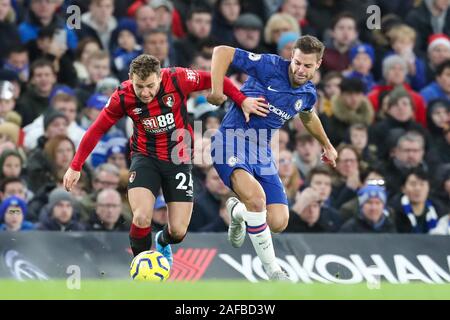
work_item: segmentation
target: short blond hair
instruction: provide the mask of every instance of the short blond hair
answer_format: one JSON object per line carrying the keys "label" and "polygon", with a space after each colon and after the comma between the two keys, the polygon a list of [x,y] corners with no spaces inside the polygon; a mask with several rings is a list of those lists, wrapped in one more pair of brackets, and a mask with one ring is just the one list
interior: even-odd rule
{"label": "short blond hair", "polygon": [[406,38],[409,38],[413,43],[416,41],[416,37],[417,35],[415,30],[407,25],[402,24],[393,27],[388,31],[387,35],[389,39],[391,44],[392,44],[398,40]]}
{"label": "short blond hair", "polygon": [[290,14],[282,13],[277,13],[273,15],[272,15],[268,21],[264,30],[264,36],[265,42],[269,44],[273,44],[272,33],[273,31],[282,25],[284,25],[288,24],[290,29],[289,31],[296,32],[294,33],[300,34],[300,28],[298,22]]}

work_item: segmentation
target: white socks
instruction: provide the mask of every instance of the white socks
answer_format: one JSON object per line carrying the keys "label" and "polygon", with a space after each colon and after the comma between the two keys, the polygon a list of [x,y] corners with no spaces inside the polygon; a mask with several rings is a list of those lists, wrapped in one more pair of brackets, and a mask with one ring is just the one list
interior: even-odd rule
{"label": "white socks", "polygon": [[267,211],[259,212],[253,212],[247,211],[245,205],[241,202],[233,209],[233,215],[234,219],[247,222],[246,223],[247,232],[251,240],[256,252],[269,276],[275,271],[280,271],[281,269],[276,260],[272,241],[271,232],[266,222]]}

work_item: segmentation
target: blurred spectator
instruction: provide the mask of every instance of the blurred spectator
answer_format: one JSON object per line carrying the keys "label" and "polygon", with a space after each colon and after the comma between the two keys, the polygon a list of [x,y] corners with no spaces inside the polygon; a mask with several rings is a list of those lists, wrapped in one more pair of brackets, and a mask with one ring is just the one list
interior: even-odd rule
{"label": "blurred spectator", "polygon": [[377,155],[377,146],[373,144],[369,144],[369,139],[368,126],[364,124],[360,123],[356,123],[349,127],[349,140],[350,144],[356,148],[359,153],[361,160],[365,162],[370,165],[374,165],[379,162]]}
{"label": "blurred spectator", "polygon": [[233,25],[239,17],[241,10],[241,0],[217,0],[215,4],[213,18],[212,29],[211,33],[215,35],[216,39],[222,43],[227,44],[232,44],[233,40]]}
{"label": "blurred spectator", "polygon": [[[360,176],[360,180],[363,181],[362,187],[372,184],[378,185],[384,187],[385,184],[384,177],[379,169],[370,167],[361,171]],[[344,222],[352,218],[354,218],[358,216],[360,210],[359,209],[358,197],[356,196],[346,202],[340,207],[339,212],[340,216]],[[387,206],[386,209],[390,214],[391,209]]]}
{"label": "blurred spectator", "polygon": [[320,100],[319,113],[330,117],[333,114],[331,100],[335,95],[336,96],[340,94],[340,85],[342,81],[343,77],[341,73],[335,71],[327,72],[321,81],[321,88],[319,87]]}
{"label": "blurred spectator", "polygon": [[63,43],[60,43],[57,37],[57,31],[59,31],[50,25],[39,30],[37,38],[28,43],[28,50],[31,62],[33,62],[37,59],[44,58],[52,62],[57,75],[57,81],[71,86],[76,86],[77,82],[76,71],[73,65],[73,59],[71,53],[67,50],[67,46]]}
{"label": "blurred spectator", "polygon": [[[67,133],[68,137],[70,138],[77,148],[85,132],[85,130],[78,125],[76,121],[77,113],[77,100],[74,91],[70,88],[65,86],[55,87],[54,91],[50,97],[50,104],[51,108],[48,112],[58,111],[64,114],[68,122]],[[26,134],[25,139],[25,147],[29,150],[33,149],[37,146],[38,140],[44,133],[44,121],[45,115],[41,115],[30,124],[24,128]]]}
{"label": "blurred spectator", "polygon": [[126,159],[126,147],[127,146],[118,144],[119,145],[111,145],[108,150],[106,155],[107,161],[107,163],[110,163],[114,165],[121,170],[127,170],[128,168],[127,162]]}
{"label": "blurred spectator", "polygon": [[115,70],[120,74],[124,74],[127,76],[122,79],[128,79],[129,66],[132,60],[142,53],[142,47],[138,44],[137,33],[137,28],[135,23],[129,23],[126,21],[121,21],[115,31],[114,37],[112,40],[112,48],[113,46],[112,58]]}
{"label": "blurred spectator", "polygon": [[12,0],[0,0],[0,42],[2,45],[2,50],[0,54],[0,62],[6,57],[6,55],[13,46],[20,43],[20,39],[16,23],[16,15],[11,3]]}
{"label": "blurred spectator", "polygon": [[24,164],[24,160],[19,152],[15,150],[6,150],[0,154],[0,179],[9,178],[17,178],[21,177]]}
{"label": "blurred spectator", "polygon": [[435,228],[431,230],[430,231],[429,233],[433,235],[450,235],[450,213],[443,216],[439,219],[437,224]]}
{"label": "blurred spectator", "polygon": [[387,34],[392,50],[387,55],[396,54],[402,58],[407,64],[407,76],[408,82],[414,90],[419,91],[425,86],[426,82],[425,76],[426,68],[424,61],[414,53],[414,46],[416,39],[416,32],[410,27],[406,25],[398,25],[391,28]]}
{"label": "blurred spectator", "polygon": [[285,231],[288,232],[314,233],[323,232],[335,232],[339,229],[340,223],[339,217],[336,211],[328,207],[321,205],[322,203],[319,193],[313,187],[309,187],[300,192],[296,193],[295,201],[290,212],[289,223]]}
{"label": "blurred spectator", "polygon": [[172,16],[174,8],[172,2],[169,0],[154,0],[150,1],[150,6],[154,9],[157,22],[157,27],[162,29],[169,33],[171,32],[172,24]]}
{"label": "blurred spectator", "polygon": [[438,99],[442,99],[446,100],[450,103],[450,59],[443,62],[437,66],[436,70],[435,81],[434,81],[420,91],[420,93],[427,103],[429,103],[433,100]]}
{"label": "blurred spectator", "polygon": [[356,196],[357,191],[361,185],[360,176],[361,166],[359,153],[352,145],[344,144],[340,144],[337,149],[338,155],[333,182],[333,187],[330,204],[333,208],[338,209],[346,202]]}
{"label": "blurred spectator", "polygon": [[295,42],[299,37],[298,33],[292,32],[286,32],[282,34],[281,35],[277,44],[277,52],[283,59],[287,60],[291,60],[293,48]]}
{"label": "blurred spectator", "polygon": [[114,0],[91,0],[89,6],[89,11],[82,14],[81,17],[81,28],[77,30],[77,34],[80,39],[87,37],[95,38],[98,42],[102,44],[102,49],[108,51],[111,49],[111,37],[118,24],[116,19],[113,15],[114,9]]}
{"label": "blurred spectator", "polygon": [[142,37],[148,32],[157,28],[158,26],[158,20],[156,16],[155,10],[148,4],[144,4],[139,7],[136,11],[135,18],[137,26],[138,43],[142,43]]}
{"label": "blurred spectator", "polygon": [[390,197],[401,189],[403,181],[410,170],[416,168],[420,168],[425,171],[434,172],[425,161],[425,141],[422,135],[413,131],[408,131],[399,137],[395,146],[390,152],[391,155],[388,163],[384,168],[383,172],[386,180],[386,187]]}
{"label": "blurred spectator", "polygon": [[297,135],[295,141],[296,144],[294,156],[294,161],[297,168],[298,169],[302,179],[305,179],[308,175],[310,170],[315,167],[319,164],[322,150],[320,144],[308,133],[304,132]]}
{"label": "blurred spectator", "polygon": [[168,223],[168,208],[164,198],[163,195],[160,195],[156,198],[152,217],[152,229],[156,232],[163,230],[164,226]]}
{"label": "blurred spectator", "polygon": [[6,121],[0,124],[0,144],[9,142],[13,143],[15,149],[16,148],[21,148],[23,144],[23,133],[21,128],[16,124],[8,121],[7,123]]}
{"label": "blurred spectator", "polygon": [[361,80],[364,84],[365,89],[363,94],[367,94],[372,89],[375,84],[375,81],[371,71],[375,61],[375,53],[373,47],[369,44],[359,44],[359,45],[352,47],[349,53],[350,59],[350,66],[351,70],[345,74],[345,77],[350,78],[356,78]]}
{"label": "blurred spectator", "polygon": [[83,222],[87,222],[95,209],[95,204],[98,193],[102,190],[110,188],[116,190],[119,188],[120,178],[120,172],[118,168],[114,165],[109,163],[105,163],[97,167],[94,172],[94,176],[92,182],[92,192],[83,197],[80,203],[80,220]]}
{"label": "blurred spectator", "polygon": [[450,34],[450,15],[448,14],[449,2],[445,0],[423,0],[421,4],[417,7],[408,12],[405,20],[409,25],[415,29],[418,35],[416,47],[423,52],[426,52],[426,46],[429,36],[437,33]]}
{"label": "blurred spectator", "polygon": [[422,168],[417,168],[409,171],[405,176],[402,183],[401,193],[393,197],[390,202],[395,212],[395,222],[398,232],[403,233],[427,233],[436,227],[439,217],[445,213],[439,203],[434,199],[430,198],[430,177]]}
{"label": "blurred spectator", "polygon": [[441,167],[437,173],[436,184],[436,188],[434,188],[433,196],[444,206],[446,212],[450,212],[450,162],[447,162],[447,164]]}
{"label": "blurred spectator", "polygon": [[[445,138],[445,132],[450,130],[450,100],[437,99],[432,101],[428,106],[427,111],[427,116],[428,130],[430,134],[434,145],[443,145],[442,143]],[[447,152],[444,152],[445,148],[439,148],[440,152],[445,154]],[[442,163],[450,162],[443,159]]]}
{"label": "blurred spectator", "polygon": [[205,135],[199,137],[194,140],[194,153],[192,174],[193,182],[193,186],[197,194],[201,194],[205,189],[206,177],[209,170],[212,165],[212,160],[210,152],[211,150],[211,139]]}
{"label": "blurred spectator", "polygon": [[20,45],[13,45],[7,53],[6,58],[3,64],[3,68],[10,71],[14,72],[18,77],[21,82],[24,83],[28,82],[30,74],[29,56],[28,51],[26,46]]}
{"label": "blurred spectator", "polygon": [[340,14],[333,19],[331,37],[330,41],[325,43],[326,47],[323,58],[322,69],[324,72],[332,70],[337,71],[343,71],[348,69],[350,65],[349,50],[359,41],[358,38],[357,22],[354,16],[351,13],[345,12]]}
{"label": "blurred spectator", "polygon": [[82,84],[80,87],[79,99],[84,102],[88,99],[89,96],[95,92],[97,83],[109,76],[111,74],[111,70],[110,66],[111,60],[110,55],[105,51],[94,51],[87,59],[86,63],[86,67],[88,72],[89,77],[86,83]]}
{"label": "blurred spectator", "polygon": [[21,94],[21,86],[20,82],[19,77],[16,73],[10,70],[4,69],[0,69],[0,81],[7,81],[12,83],[13,85],[13,97],[16,102]]}
{"label": "blurred spectator", "polygon": [[386,137],[392,137],[393,133],[399,129],[402,129],[408,131],[414,130],[426,137],[427,133],[425,129],[414,120],[414,105],[410,93],[401,86],[398,86],[388,94],[388,102],[384,120],[378,122],[373,125],[371,131],[371,142],[378,147],[378,155],[381,159],[385,159],[388,157],[388,153],[390,146],[386,142]]}
{"label": "blurred spectator", "polygon": [[92,216],[88,224],[87,229],[93,231],[129,231],[130,226],[126,222],[122,214],[122,202],[120,194],[114,189],[104,189],[98,193],[96,201],[96,208],[95,212]]}
{"label": "blurred spectator", "polygon": [[13,122],[20,126],[22,123],[22,119],[20,115],[14,110],[16,105],[14,94],[14,85],[9,81],[0,81],[0,122],[4,121],[8,121]]}
{"label": "blurred spectator", "polygon": [[286,32],[293,32],[300,35],[300,29],[298,24],[292,16],[288,14],[284,13],[276,13],[270,17],[265,26],[264,31],[264,39],[265,45],[270,53],[277,53],[277,45],[279,41],[282,34]]}
{"label": "blurred spectator", "polygon": [[60,4],[58,1],[48,0],[30,0],[29,11],[28,9],[27,15],[24,20],[19,26],[19,32],[22,43],[26,43],[37,38],[39,30],[43,27],[50,26],[60,30],[61,39],[69,49],[73,50],[76,48],[78,40],[77,36],[74,30],[69,28],[63,19],[56,14],[57,9]]}
{"label": "blurred spectator", "polygon": [[317,32],[311,25],[307,18],[308,0],[283,0],[280,8],[280,12],[289,14],[295,18],[299,25],[302,33],[304,35],[308,34],[309,35],[317,36]]}
{"label": "blurred spectator", "polygon": [[352,218],[343,225],[340,230],[341,233],[395,233],[395,227],[389,218],[389,214],[386,210],[385,207],[387,199],[386,194],[383,187],[376,185],[366,185],[358,191],[358,200],[360,208],[360,211],[357,217]]}
{"label": "blurred spectator", "polygon": [[253,52],[258,53],[263,53],[266,49],[260,45],[261,39],[261,33],[264,26],[262,21],[257,15],[250,13],[240,14],[239,19],[235,20],[233,32],[235,41],[235,46],[242,49]]}
{"label": "blurred spectator", "polygon": [[410,95],[414,106],[415,120],[425,127],[426,127],[426,104],[423,98],[406,83],[407,65],[401,57],[397,55],[391,55],[383,60],[383,80],[381,84],[375,86],[371,92],[369,92],[368,97],[374,108],[378,112],[383,111],[382,106],[382,101],[386,94],[398,86],[403,86]]}
{"label": "blurred spectator", "polygon": [[191,8],[187,16],[186,24],[188,33],[186,37],[174,42],[174,49],[176,56],[176,60],[179,66],[187,67],[195,54],[199,49],[200,42],[209,37],[211,32],[212,16],[210,8],[204,5],[202,6],[195,6]]}
{"label": "blurred spectator", "polygon": [[275,132],[272,136],[271,143],[271,148],[272,152],[276,153],[277,151],[280,152],[286,150],[290,151],[288,150],[288,146],[290,146],[290,133],[287,129],[281,128]]}
{"label": "blurred spectator", "polygon": [[30,195],[27,189],[25,182],[21,179],[17,177],[7,177],[0,180],[0,200],[3,201],[8,197],[15,196],[27,202],[29,199],[28,195]]}
{"label": "blurred spectator", "polygon": [[221,202],[221,197],[225,197],[230,193],[230,189],[223,183],[214,167],[210,167],[207,173],[205,184],[205,189],[202,193],[197,195],[194,200],[194,206],[191,221],[188,229],[196,233],[203,226],[204,226],[215,220],[219,213]]}
{"label": "blurred spectator", "polygon": [[3,200],[0,206],[0,231],[27,231],[35,229],[33,223],[25,220],[27,213],[27,207],[26,202],[22,199],[16,196],[12,196]]}
{"label": "blurred spectator", "polygon": [[22,117],[22,124],[25,126],[29,124],[41,114],[47,110],[49,106],[49,97],[57,81],[56,74],[53,64],[49,61],[44,59],[38,59],[33,62],[30,68],[30,81],[27,86],[26,91],[22,94],[17,103],[16,110]]}
{"label": "blurred spectator", "polygon": [[230,224],[231,220],[230,216],[227,211],[226,206],[226,200],[227,196],[223,196],[220,200],[220,205],[218,215],[209,223],[201,227],[198,231],[199,232],[227,232],[229,224]]}
{"label": "blurred spectator", "polygon": [[169,42],[169,38],[167,32],[160,28],[150,31],[144,35],[143,46],[144,53],[152,55],[156,57],[160,61],[162,69],[164,68],[176,65],[176,62],[172,60],[169,55],[170,47]]}
{"label": "blurred spectator", "polygon": [[284,188],[288,201],[288,206],[290,207],[293,205],[296,194],[303,182],[298,171],[295,166],[293,162],[293,155],[291,151],[287,150],[281,150],[278,156],[278,173],[281,180],[283,184]]}
{"label": "blurred spectator", "polygon": [[35,192],[42,186],[51,181],[58,183],[61,181],[75,153],[75,147],[71,139],[66,136],[56,136],[56,137],[49,139],[45,144],[42,156],[40,159],[37,155],[34,157],[30,157],[29,161],[33,161],[33,165],[29,164],[29,175],[30,179],[29,186],[32,191]]}
{"label": "blurred spectator", "polygon": [[49,195],[49,201],[48,205],[42,213],[40,219],[37,229],[48,231],[82,231],[86,229],[78,220],[74,211],[74,200],[71,194],[62,188],[55,188]]}
{"label": "blurred spectator", "polygon": [[427,50],[427,70],[426,83],[429,83],[435,80],[435,73],[437,66],[446,60],[450,59],[450,38],[443,34],[435,34],[430,37],[429,42]]}
{"label": "blurred spectator", "polygon": [[343,79],[340,85],[340,93],[338,96],[334,96],[331,101],[333,114],[324,124],[326,130],[332,144],[338,146],[344,139],[350,126],[356,123],[362,123],[368,126],[373,123],[374,115],[374,110],[369,100],[364,95],[364,84],[361,80],[354,78]]}
{"label": "blurred spectator", "polygon": [[86,83],[89,78],[89,74],[87,68],[87,64],[89,56],[95,52],[101,50],[101,44],[95,38],[89,37],[83,37],[79,43],[75,52],[75,60],[73,64],[77,74],[77,78],[79,83]]}

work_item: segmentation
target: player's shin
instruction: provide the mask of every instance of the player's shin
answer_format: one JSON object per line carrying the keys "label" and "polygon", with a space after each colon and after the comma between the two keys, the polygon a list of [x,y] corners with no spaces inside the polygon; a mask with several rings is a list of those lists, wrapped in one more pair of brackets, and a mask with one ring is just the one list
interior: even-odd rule
{"label": "player's shin", "polygon": [[130,241],[130,245],[134,256],[136,256],[140,253],[151,249],[152,241],[151,227],[141,228],[132,223],[130,230],[129,237]]}
{"label": "player's shin", "polygon": [[246,223],[248,233],[256,252],[269,276],[274,272],[282,270],[278,264],[277,265],[270,229],[267,224],[266,219],[267,211],[265,210],[262,212],[253,212],[247,211],[242,213],[244,219]]}

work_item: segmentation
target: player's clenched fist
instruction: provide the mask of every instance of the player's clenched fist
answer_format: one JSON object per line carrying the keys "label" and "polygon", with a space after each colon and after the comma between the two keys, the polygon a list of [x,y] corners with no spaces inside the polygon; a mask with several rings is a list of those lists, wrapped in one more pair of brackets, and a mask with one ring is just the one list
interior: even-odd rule
{"label": "player's clenched fist", "polygon": [[69,167],[69,168],[66,172],[63,179],[63,185],[66,190],[70,192],[73,186],[77,184],[78,180],[79,180],[81,175],[80,171],[76,171]]}
{"label": "player's clenched fist", "polygon": [[210,104],[214,105],[219,106],[227,100],[227,96],[222,93],[217,94],[217,93],[212,92],[207,96],[207,100]]}

